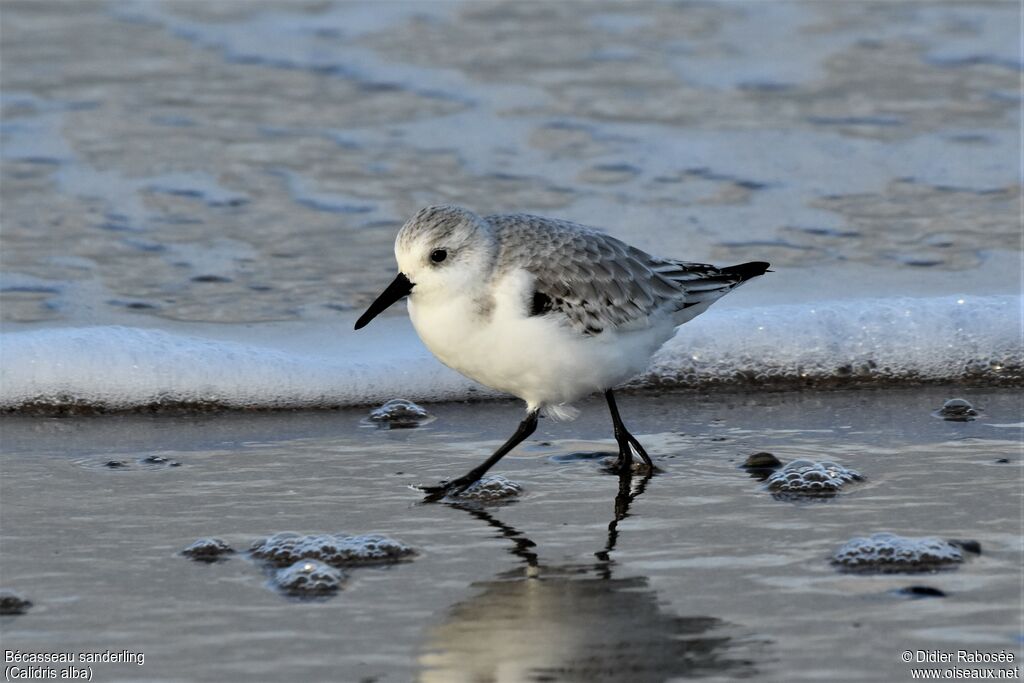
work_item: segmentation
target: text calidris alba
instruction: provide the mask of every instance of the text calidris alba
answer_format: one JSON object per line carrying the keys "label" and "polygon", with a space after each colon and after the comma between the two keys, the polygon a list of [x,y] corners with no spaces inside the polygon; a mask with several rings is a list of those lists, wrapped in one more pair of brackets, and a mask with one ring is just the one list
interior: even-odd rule
{"label": "text calidris alba", "polygon": [[430,351],[448,366],[483,384],[524,399],[528,413],[513,435],[488,459],[462,477],[424,489],[431,500],[462,491],[535,430],[541,409],[558,418],[575,414],[569,403],[596,391],[605,393],[619,450],[616,470],[631,469],[634,451],[653,469],[650,457],[621,421],[612,388],[645,369],[652,354],[673,335],[675,328],[705,311],[713,302],[747,280],[767,272],[768,262],[752,262],[723,268],[655,257],[591,228],[574,223],[522,214],[480,216],[457,206],[433,206],[422,209],[401,228],[394,247],[400,273],[355,323],[357,331],[406,294],[412,325]]}

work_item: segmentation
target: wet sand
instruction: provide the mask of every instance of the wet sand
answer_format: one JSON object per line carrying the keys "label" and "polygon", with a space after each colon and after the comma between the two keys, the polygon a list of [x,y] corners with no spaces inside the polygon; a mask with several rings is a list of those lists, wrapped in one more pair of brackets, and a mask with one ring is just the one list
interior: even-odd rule
{"label": "wet sand", "polygon": [[[461,474],[506,436],[520,416],[516,402],[428,405],[437,420],[416,429],[386,430],[362,424],[366,410],[51,418],[4,416],[0,490],[0,586],[34,602],[24,615],[0,617],[4,647],[32,651],[128,651],[145,653],[145,664],[95,664],[95,680],[216,680],[469,681],[484,680],[657,681],[700,676],[715,680],[754,676],[758,680],[904,680],[910,669],[898,659],[903,649],[1021,651],[1020,395],[1009,390],[932,387],[906,390],[797,393],[623,395],[622,414],[663,470],[651,478],[621,482],[586,453],[614,451],[603,404],[588,401],[576,423],[543,422],[534,437],[495,468],[525,489],[512,503],[495,506],[424,505],[409,485]],[[272,588],[265,569],[244,552],[252,542],[279,531],[381,533],[415,547],[415,559],[389,566],[352,568],[338,594],[308,601],[289,597]],[[983,551],[953,570],[936,573],[867,575],[839,573],[828,560],[849,538],[881,532],[978,540]],[[866,477],[832,499],[803,502],[776,498],[738,465],[759,450],[789,460],[834,460]],[[196,538],[220,537],[239,552],[220,562],[203,564],[179,555]],[[948,422],[930,414],[952,395],[968,398],[983,412],[974,422]],[[894,591],[923,584],[947,595],[913,600]],[[170,462],[144,463],[152,455]]]}

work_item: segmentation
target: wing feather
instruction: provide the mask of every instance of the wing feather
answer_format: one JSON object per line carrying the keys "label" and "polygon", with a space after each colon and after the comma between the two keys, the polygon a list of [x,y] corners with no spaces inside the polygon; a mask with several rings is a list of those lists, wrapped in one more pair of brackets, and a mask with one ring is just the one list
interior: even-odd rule
{"label": "wing feather", "polygon": [[712,302],[745,280],[744,274],[704,264],[656,258],[613,237],[579,224],[523,214],[486,216],[499,242],[497,276],[521,268],[533,275],[535,291],[524,293],[524,310],[529,312],[538,293],[551,301],[542,314],[560,316],[582,335],[597,335],[605,330],[646,324],[650,316],[663,313],[673,314],[688,307]]}

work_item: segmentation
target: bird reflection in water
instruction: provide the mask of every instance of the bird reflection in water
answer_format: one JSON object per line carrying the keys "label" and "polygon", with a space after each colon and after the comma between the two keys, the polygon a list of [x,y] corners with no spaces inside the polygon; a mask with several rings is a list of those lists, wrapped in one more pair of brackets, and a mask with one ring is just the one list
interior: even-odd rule
{"label": "bird reflection in water", "polygon": [[484,509],[452,504],[488,524],[513,544],[509,551],[522,560],[522,565],[494,580],[472,584],[480,593],[452,607],[445,621],[429,631],[419,680],[424,683],[468,683],[545,681],[654,683],[680,677],[746,677],[756,673],[750,658],[755,642],[734,637],[736,628],[714,617],[667,614],[645,577],[615,578],[613,552],[618,539],[620,521],[628,516],[631,503],[646,490],[651,474],[635,479],[630,472],[621,473],[613,520],[609,523],[606,547],[595,553],[596,563],[556,566],[541,564],[534,542]]}

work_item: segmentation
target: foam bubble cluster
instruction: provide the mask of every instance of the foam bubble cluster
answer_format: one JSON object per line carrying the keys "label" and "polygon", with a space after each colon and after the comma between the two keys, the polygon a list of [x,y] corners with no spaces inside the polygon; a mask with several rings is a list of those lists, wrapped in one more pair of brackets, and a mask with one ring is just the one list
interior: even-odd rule
{"label": "foam bubble cluster", "polygon": [[677,335],[659,350],[641,384],[829,386],[842,385],[876,385],[896,382],[976,380],[991,384],[1016,384],[1024,377],[1024,350],[1018,341],[1023,306],[1020,295],[917,298],[894,298],[829,301],[808,304],[769,306],[752,309],[711,310],[693,323],[681,326]]}
{"label": "foam bubble cluster", "polygon": [[343,534],[328,534],[302,535],[292,532],[282,532],[254,542],[250,548],[250,555],[276,566],[284,567],[303,560],[316,560],[336,567],[361,565],[395,563],[415,556],[415,550],[397,541],[382,535],[372,534],[348,536]]}
{"label": "foam bubble cluster", "polygon": [[490,503],[503,501],[521,494],[523,489],[521,485],[500,475],[486,475],[459,493],[449,494],[442,500],[446,502],[457,503]]}
{"label": "foam bubble cluster", "polygon": [[863,480],[862,474],[830,461],[817,462],[803,459],[798,459],[789,463],[769,476],[766,481],[766,488],[776,494],[800,496],[827,496],[837,494],[846,484]]}
{"label": "foam bubble cluster", "polygon": [[289,566],[278,569],[274,574],[273,579],[274,584],[284,592],[301,597],[333,594],[340,588],[346,577],[340,569],[313,559],[302,559]]}
{"label": "foam bubble cluster", "polygon": [[473,395],[488,395],[479,386],[437,362],[415,337],[413,330],[389,331],[386,338],[338,336],[335,326],[326,331],[311,326],[304,334],[284,335],[268,325],[258,343],[214,338],[213,334],[229,334],[233,331],[199,329],[192,334],[117,326],[65,327],[0,333],[0,410],[51,413],[86,413],[118,411],[332,408],[386,400],[400,393],[416,400],[461,400]]}
{"label": "foam bubble cluster", "polygon": [[202,538],[197,540],[184,549],[181,554],[194,560],[201,562],[212,563],[224,559],[226,555],[234,554],[235,550],[222,540],[215,538]]}
{"label": "foam bubble cluster", "polygon": [[951,542],[935,537],[904,537],[889,533],[877,533],[869,537],[858,537],[852,539],[836,550],[831,559],[833,565],[842,570],[860,573],[917,573],[957,567],[964,559],[963,551]]}

